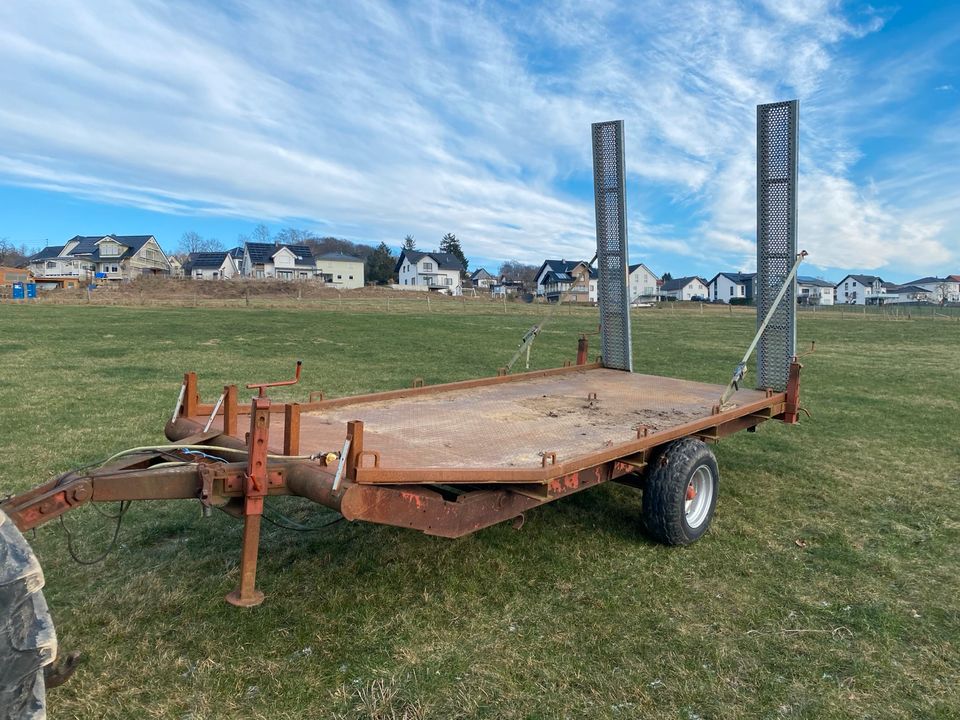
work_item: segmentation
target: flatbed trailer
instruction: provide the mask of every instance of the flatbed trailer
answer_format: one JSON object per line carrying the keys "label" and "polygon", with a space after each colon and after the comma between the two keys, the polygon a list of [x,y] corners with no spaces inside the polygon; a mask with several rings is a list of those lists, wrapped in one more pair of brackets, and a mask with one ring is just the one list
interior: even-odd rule
{"label": "flatbed trailer", "polygon": [[[456,538],[507,520],[523,521],[525,512],[611,480],[643,489],[642,518],[650,536],[666,544],[687,544],[700,538],[710,526],[719,493],[719,469],[708,444],[771,420],[796,424],[800,410],[800,366],[795,353],[795,309],[791,295],[799,260],[789,219],[796,208],[796,102],[759,107],[758,333],[727,386],[632,372],[629,301],[627,293],[622,123],[600,123],[593,127],[597,209],[600,336],[602,356],[589,363],[587,337],[580,337],[575,360],[559,368],[514,374],[503,368],[493,377],[429,386],[418,379],[409,388],[335,399],[313,392],[302,402],[272,402],[269,388],[299,383],[302,363],[291,380],[246,384],[258,394],[247,402],[236,384],[225,385],[218,398],[200,398],[196,372],[186,372],[166,430],[167,444],[122,451],[95,468],[71,471],[0,503],[0,679],[0,709],[13,708],[6,717],[43,717],[44,667],[53,667],[57,644],[40,589],[43,575],[22,534],[88,503],[120,502],[124,504],[136,500],[198,499],[207,513],[216,507],[244,521],[239,582],[226,599],[244,608],[264,602],[256,581],[261,519],[269,496],[301,496],[340,513],[343,518],[414,529],[431,535]],[[758,345],[758,389],[740,388],[752,348]],[[776,192],[765,192],[767,165]]]}

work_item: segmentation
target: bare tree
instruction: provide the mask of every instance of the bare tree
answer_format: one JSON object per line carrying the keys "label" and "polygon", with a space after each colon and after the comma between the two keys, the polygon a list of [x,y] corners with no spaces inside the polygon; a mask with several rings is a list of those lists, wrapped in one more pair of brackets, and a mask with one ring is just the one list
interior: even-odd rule
{"label": "bare tree", "polygon": [[18,247],[11,243],[5,237],[0,239],[0,265],[16,267],[25,265],[31,254],[28,248],[24,245]]}
{"label": "bare tree", "polygon": [[293,245],[305,245],[310,241],[315,239],[314,234],[307,230],[288,227],[277,233],[275,237],[275,241],[282,244]]}
{"label": "bare tree", "polygon": [[252,242],[269,244],[273,242],[270,232],[266,225],[260,222],[254,229],[251,234]]}
{"label": "bare tree", "polygon": [[524,286],[530,286],[534,285],[537,270],[537,266],[523,264],[518,261],[506,261],[499,267],[499,275],[508,280],[522,282]]}
{"label": "bare tree", "polygon": [[194,231],[187,231],[182,236],[178,248],[178,252],[185,254],[189,254],[199,252],[214,252],[223,250],[223,245],[217,238],[205,238]]}

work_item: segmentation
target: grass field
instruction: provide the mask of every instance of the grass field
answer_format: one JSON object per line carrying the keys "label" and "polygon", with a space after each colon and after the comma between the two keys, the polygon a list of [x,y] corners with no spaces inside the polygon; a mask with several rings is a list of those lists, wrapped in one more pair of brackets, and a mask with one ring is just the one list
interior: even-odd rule
{"label": "grass field", "polygon": [[[800,345],[816,339],[818,351],[805,361],[803,399],[813,416],[794,428],[772,423],[717,445],[723,488],[713,529],[701,542],[682,550],[653,545],[641,533],[639,492],[613,483],[536,509],[519,532],[504,524],[454,542],[381,526],[341,523],[314,534],[265,527],[258,583],[268,596],[264,606],[243,612],[222,602],[237,577],[240,524],[221,514],[201,520],[197,502],[134,504],[120,533],[121,546],[101,564],[85,568],[70,561],[59,526],[45,525],[32,540],[47,573],[47,592],[64,648],[83,650],[87,660],[69,684],[50,693],[50,718],[684,718],[904,718],[960,716],[960,322],[932,317],[895,322],[811,312],[800,318]],[[0,417],[0,493],[21,491],[59,472],[127,447],[159,442],[185,369],[197,370],[203,395],[213,399],[224,383],[287,377],[296,358],[304,359],[304,386],[275,394],[279,398],[301,397],[314,388],[338,395],[407,386],[415,375],[433,383],[493,374],[511,355],[532,316],[497,310],[442,314],[247,308],[168,308],[0,305],[0,381],[5,409]],[[752,315],[651,310],[635,317],[635,365],[640,371],[724,383],[752,335]],[[550,367],[574,356],[577,331],[596,325],[589,310],[558,314],[534,346],[534,366]],[[65,518],[91,556],[109,540],[110,522],[88,507]],[[315,522],[328,516],[291,500],[284,511]]]}

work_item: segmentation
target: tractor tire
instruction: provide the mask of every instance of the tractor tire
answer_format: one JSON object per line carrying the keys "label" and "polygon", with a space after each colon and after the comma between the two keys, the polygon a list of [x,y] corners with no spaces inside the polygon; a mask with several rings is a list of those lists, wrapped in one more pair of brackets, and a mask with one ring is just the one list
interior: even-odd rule
{"label": "tractor tire", "polygon": [[30,547],[18,529],[5,513],[0,510],[0,720],[39,720],[46,717],[44,668],[53,662],[57,653],[56,633],[42,591],[44,580],[40,565]]}
{"label": "tractor tire", "polygon": [[715,455],[705,443],[695,438],[686,438],[671,443],[653,462],[648,470],[642,497],[643,518],[647,533],[658,542],[668,545],[687,545],[699,539],[708,529],[714,514],[719,490],[719,473]]}

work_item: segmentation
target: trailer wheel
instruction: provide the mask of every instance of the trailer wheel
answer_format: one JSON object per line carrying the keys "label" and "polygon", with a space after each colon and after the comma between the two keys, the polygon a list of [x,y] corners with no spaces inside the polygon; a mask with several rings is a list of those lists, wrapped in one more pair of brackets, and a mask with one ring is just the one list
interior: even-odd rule
{"label": "trailer wheel", "polygon": [[644,522],[648,533],[657,541],[669,545],[687,545],[699,539],[707,530],[714,514],[719,488],[719,472],[715,456],[705,443],[693,438],[686,438],[670,444],[653,463],[646,480],[642,500]]}
{"label": "trailer wheel", "polygon": [[44,670],[55,659],[57,652],[57,641],[54,628],[42,590],[44,579],[39,563],[23,536],[7,515],[0,510],[0,720],[38,720],[46,717]]}

